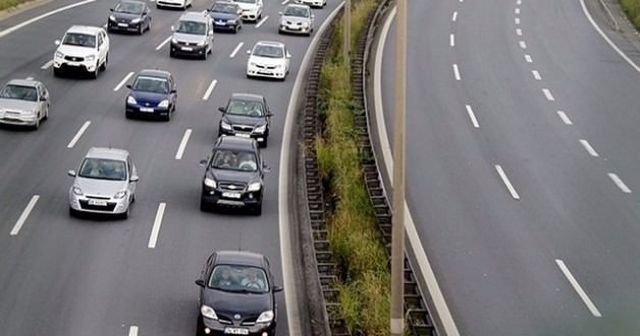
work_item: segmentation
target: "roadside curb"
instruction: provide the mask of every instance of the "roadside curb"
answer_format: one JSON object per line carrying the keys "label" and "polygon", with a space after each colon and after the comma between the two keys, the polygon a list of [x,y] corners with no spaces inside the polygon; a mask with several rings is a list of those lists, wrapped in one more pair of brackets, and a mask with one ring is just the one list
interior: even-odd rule
{"label": "roadside curb", "polygon": [[40,6],[48,3],[53,0],[32,0],[4,10],[0,10],[0,22],[15,15],[19,14],[23,12]]}

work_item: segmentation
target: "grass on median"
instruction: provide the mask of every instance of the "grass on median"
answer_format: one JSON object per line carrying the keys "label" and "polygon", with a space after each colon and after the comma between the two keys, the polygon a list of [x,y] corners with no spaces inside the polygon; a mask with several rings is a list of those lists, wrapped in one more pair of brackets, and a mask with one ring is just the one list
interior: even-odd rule
{"label": "grass on median", "polygon": [[640,0],[620,0],[620,4],[627,15],[629,19],[634,25],[636,29],[640,29]]}
{"label": "grass on median", "polygon": [[[341,271],[341,279],[339,299],[342,313],[352,334],[375,336],[389,335],[389,313],[390,275],[388,267],[388,258],[377,229],[372,206],[365,187],[352,108],[352,97],[349,66],[345,65],[341,57],[342,35],[343,25],[339,24],[331,48],[331,58],[323,67],[321,74],[321,97],[324,108],[322,115],[324,123],[324,133],[316,142],[318,162],[325,184],[329,186],[327,194],[333,197],[334,208],[329,218],[329,236],[331,248]],[[377,0],[361,0],[354,3],[352,11],[352,51],[366,26],[366,19],[371,11],[376,10]]]}
{"label": "grass on median", "polygon": [[0,0],[0,11],[3,10],[14,7],[20,4],[27,2],[34,1],[32,0]]}

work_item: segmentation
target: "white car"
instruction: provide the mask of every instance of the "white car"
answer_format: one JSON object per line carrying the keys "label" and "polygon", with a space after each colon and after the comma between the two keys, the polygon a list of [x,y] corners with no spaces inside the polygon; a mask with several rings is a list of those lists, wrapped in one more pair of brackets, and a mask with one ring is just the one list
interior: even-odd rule
{"label": "white car", "polygon": [[262,18],[263,8],[263,0],[234,0],[233,2],[237,3],[240,7],[242,11],[241,18],[242,16],[242,20],[249,21],[257,21]]}
{"label": "white car", "polygon": [[192,6],[192,0],[156,0],[156,8],[160,9],[160,8],[164,7],[177,8],[185,9],[188,7]]}
{"label": "white car", "polygon": [[247,78],[256,77],[262,77],[279,79],[284,80],[289,72],[290,60],[291,56],[284,43],[271,41],[258,41],[252,49],[246,52],[250,55],[247,63],[246,74]]}
{"label": "white car", "polygon": [[308,5],[312,7],[321,8],[325,7],[327,3],[327,0],[296,0],[295,2],[300,4],[304,4]]}
{"label": "white car", "polygon": [[280,13],[280,23],[278,32],[280,33],[303,34],[309,36],[314,30],[314,17],[309,6],[308,5],[294,4],[290,4],[286,6],[284,11]]}
{"label": "white car", "polygon": [[13,79],[6,84],[0,91],[0,124],[21,125],[30,126],[34,129],[38,129],[42,120],[48,120],[50,95],[48,91],[42,82],[33,80]]}
{"label": "white car", "polygon": [[106,70],[108,61],[110,41],[106,31],[100,27],[74,25],[68,29],[61,41],[56,39],[55,43],[58,47],[54,54],[53,67],[54,75],[59,75],[65,71],[81,71],[90,73],[94,78],[98,77],[100,71]]}

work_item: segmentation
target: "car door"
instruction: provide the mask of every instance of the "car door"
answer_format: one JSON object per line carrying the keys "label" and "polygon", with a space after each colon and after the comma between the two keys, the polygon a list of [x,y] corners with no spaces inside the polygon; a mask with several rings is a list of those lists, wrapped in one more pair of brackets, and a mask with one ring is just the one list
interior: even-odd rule
{"label": "car door", "polygon": [[129,178],[128,186],[129,194],[133,196],[134,195],[136,190],[137,182],[134,182],[130,181],[133,176],[137,176],[137,170],[135,166],[132,161],[131,156],[128,156],[127,158],[128,180]]}
{"label": "car door", "polygon": [[146,4],[143,13],[143,19],[146,24],[146,27],[149,28],[150,26],[151,18],[150,14],[150,10],[148,6]]}
{"label": "car door", "polygon": [[170,95],[173,106],[177,103],[177,85],[172,75],[170,75],[169,79],[170,89],[172,93]]}
{"label": "car door", "polygon": [[267,130],[271,129],[270,128],[271,116],[272,116],[271,111],[268,104],[266,100],[267,99],[263,97],[263,105],[264,107],[267,124]]}
{"label": "car door", "polygon": [[104,30],[101,30],[100,33],[102,36],[103,41],[102,45],[102,49],[100,52],[101,55],[104,61],[106,62],[107,57],[110,45],[109,37],[108,36]]}

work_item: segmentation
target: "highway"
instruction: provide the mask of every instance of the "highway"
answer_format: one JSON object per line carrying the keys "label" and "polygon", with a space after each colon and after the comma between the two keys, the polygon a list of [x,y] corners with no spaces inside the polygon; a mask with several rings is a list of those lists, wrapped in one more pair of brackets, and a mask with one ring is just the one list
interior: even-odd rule
{"label": "highway", "polygon": [[[640,192],[640,162],[636,147],[640,140],[640,97],[637,93],[640,75],[597,31],[601,25],[614,41],[621,41],[597,15],[593,26],[581,0],[521,0],[459,1],[408,1],[408,20],[407,185],[407,204],[420,239],[460,335],[630,335],[639,333],[640,281],[640,209],[636,191]],[[387,135],[392,139],[394,83],[394,24],[384,42],[381,70],[381,96]],[[589,12],[603,11],[596,1],[587,0]],[[637,52],[627,44],[625,48],[637,63]]]}
{"label": "highway", "polygon": [[[198,288],[194,283],[208,255],[215,249],[248,250],[265,254],[270,260],[277,283],[283,284],[278,207],[278,169],[285,116],[295,77],[311,38],[276,35],[281,1],[265,1],[263,20],[259,25],[247,23],[237,35],[220,33],[215,36],[213,54],[207,61],[170,58],[166,42],[171,34],[170,27],[183,12],[178,10],[157,10],[152,2],[152,29],[143,35],[110,34],[111,48],[108,67],[97,80],[77,78],[54,78],[50,66],[55,48],[54,44],[72,24],[103,26],[115,1],[86,1],[81,5],[58,12],[7,33],[7,29],[75,2],[52,1],[0,21],[0,83],[11,79],[32,77],[45,82],[52,96],[50,116],[37,132],[4,127],[0,131],[0,267],[0,333],[4,335],[46,335],[75,336],[98,335],[194,335],[198,311]],[[198,162],[209,154],[216,137],[220,114],[217,110],[234,91],[264,94],[274,112],[269,145],[262,153],[272,171],[265,178],[266,189],[262,217],[233,214],[203,213],[198,208],[203,171]],[[76,168],[88,149],[94,146],[110,146],[130,150],[141,177],[131,215],[127,221],[69,218],[67,192],[73,180],[66,175],[67,170]],[[173,73],[178,85],[177,111],[169,123],[124,119],[124,105],[127,89],[119,85],[129,73],[157,67]],[[292,54],[291,72],[285,83],[245,79],[246,51],[258,40],[279,40],[285,42]],[[284,294],[278,294],[278,335],[289,335]],[[315,11],[317,28],[337,5],[338,1],[330,1],[325,9]],[[208,7],[209,1],[195,0],[192,10],[201,11]],[[153,229],[158,231],[157,240],[152,235]]]}

